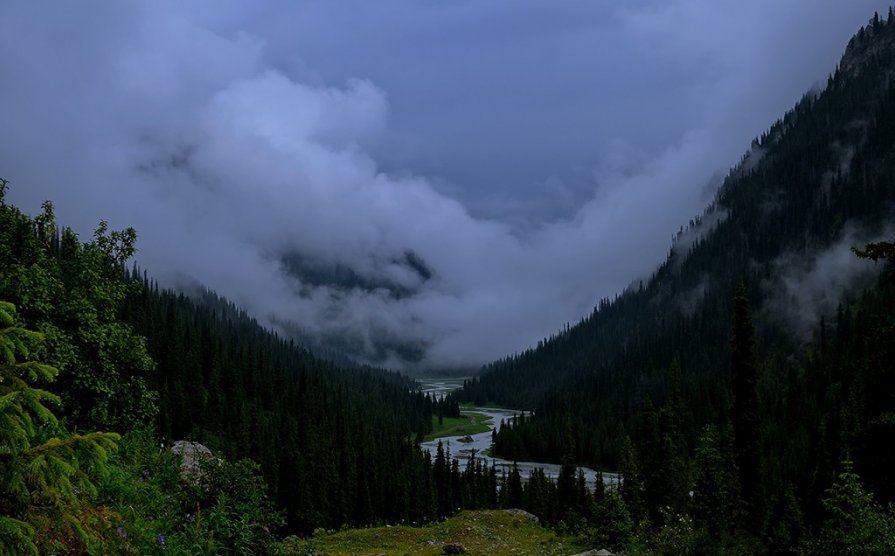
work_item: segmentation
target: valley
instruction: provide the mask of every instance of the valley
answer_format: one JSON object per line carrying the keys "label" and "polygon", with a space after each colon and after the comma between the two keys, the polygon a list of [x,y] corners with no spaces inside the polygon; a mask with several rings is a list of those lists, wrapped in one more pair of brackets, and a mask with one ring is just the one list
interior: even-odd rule
{"label": "valley", "polygon": [[59,3],[51,11],[23,2],[0,2],[0,116],[0,396],[0,556],[55,554],[267,555],[271,556],[493,554],[759,555],[895,554],[895,9],[875,0],[811,4],[761,2],[745,5],[679,0],[525,3],[392,3],[345,7],[275,1],[225,4],[208,11],[175,3]]}
{"label": "valley", "polygon": [[[469,435],[447,436],[421,443],[420,447],[434,459],[440,442],[444,450],[460,460],[461,466],[465,467],[473,457],[488,467],[495,466],[499,473],[507,472],[515,463],[523,479],[527,479],[533,470],[542,469],[547,477],[555,480],[560,474],[560,465],[555,463],[524,461],[511,461],[490,455],[493,441],[492,431],[514,416],[519,415],[520,411],[496,407],[477,408],[473,406],[462,406],[460,415],[480,415],[486,417],[489,430]],[[419,378],[421,392],[439,396],[458,390],[462,386],[464,378],[448,381],[436,378]],[[578,467],[584,474],[589,488],[594,488],[597,478],[597,471],[586,467]],[[601,474],[606,485],[615,485],[618,481],[618,474],[605,471]]]}

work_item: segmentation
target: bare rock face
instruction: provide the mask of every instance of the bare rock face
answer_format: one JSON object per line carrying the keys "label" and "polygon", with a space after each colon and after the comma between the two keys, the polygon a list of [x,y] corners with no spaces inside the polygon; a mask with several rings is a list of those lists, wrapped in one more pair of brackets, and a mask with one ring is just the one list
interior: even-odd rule
{"label": "bare rock face", "polygon": [[173,453],[182,457],[181,468],[181,476],[184,480],[192,483],[196,483],[198,479],[199,467],[199,462],[206,459],[210,459],[214,457],[210,449],[198,442],[186,441],[181,440],[174,443],[171,449]]}

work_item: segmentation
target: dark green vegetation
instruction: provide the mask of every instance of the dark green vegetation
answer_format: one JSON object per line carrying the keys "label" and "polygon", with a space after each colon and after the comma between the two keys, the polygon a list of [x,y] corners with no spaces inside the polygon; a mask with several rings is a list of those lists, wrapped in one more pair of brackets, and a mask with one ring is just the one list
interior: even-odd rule
{"label": "dark green vegetation", "polygon": [[159,291],[154,285],[132,282],[134,293],[125,300],[121,314],[147,341],[147,349],[157,365],[155,386],[159,393],[158,431],[163,439],[194,438],[229,458],[250,458],[257,462],[292,530],[308,532],[319,526],[339,527],[343,524],[362,524],[377,520],[399,521],[409,516],[391,502],[424,472],[424,462],[412,439],[411,432],[427,433],[431,422],[423,396],[410,394],[412,383],[402,377],[370,369],[340,369],[265,331],[253,320],[223,300],[202,304],[170,291]]}
{"label": "dark green vegetation", "polygon": [[[628,546],[677,547],[675,551],[700,553],[712,550],[785,552],[797,547],[809,552],[895,553],[895,520],[885,506],[895,501],[895,265],[893,243],[879,242],[856,250],[845,265],[872,272],[870,280],[839,297],[839,283],[820,262],[824,254],[866,238],[890,235],[895,195],[895,24],[890,10],[888,19],[876,17],[851,40],[841,64],[823,91],[807,95],[753,144],[753,149],[727,177],[705,216],[680,233],[667,259],[650,279],[635,285],[613,300],[603,300],[585,320],[525,352],[487,366],[480,378],[466,382],[462,400],[534,409],[534,416],[499,431],[494,452],[508,458],[560,461],[567,458],[596,467],[620,469],[626,479],[620,492],[637,534]],[[826,316],[817,306],[830,297],[836,300]]]}
{"label": "dark green vegetation", "polygon": [[[50,204],[33,220],[3,203],[6,182],[0,183],[0,297],[10,301],[0,302],[0,548],[1,554],[103,553],[151,553],[166,549],[181,554],[195,554],[200,548],[210,553],[227,547],[245,552],[263,550],[271,540],[268,530],[282,520],[265,499],[266,487],[252,462],[210,461],[200,482],[183,485],[178,464],[168,451],[159,450],[156,437],[137,429],[151,427],[157,412],[158,394],[153,388],[155,368],[142,338],[119,317],[122,304],[133,288],[123,280],[120,264],[133,252],[134,231],[110,232],[101,224],[93,241],[84,245],[69,231],[58,233]],[[82,432],[98,428],[116,432]]]}

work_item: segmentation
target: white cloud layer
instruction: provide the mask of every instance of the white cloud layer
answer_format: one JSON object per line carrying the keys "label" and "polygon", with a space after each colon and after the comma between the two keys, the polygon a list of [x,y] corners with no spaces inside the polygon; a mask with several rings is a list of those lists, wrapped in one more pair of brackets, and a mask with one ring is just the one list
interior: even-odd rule
{"label": "white cloud layer", "polygon": [[[291,321],[315,334],[348,336],[372,350],[383,338],[409,340],[425,348],[420,366],[472,366],[527,347],[653,268],[668,251],[672,233],[707,202],[706,183],[738,158],[750,141],[810,87],[832,70],[850,34],[885,2],[771,1],[646,0],[598,3],[513,1],[432,3],[398,0],[370,3],[351,0],[338,3],[296,2],[245,3],[231,2],[58,3],[54,9],[19,0],[0,5],[0,175],[12,180],[11,200],[31,212],[47,197],[55,201],[62,220],[87,234],[101,217],[120,227],[134,225],[140,234],[140,263],[170,286],[189,279],[217,290],[268,322]],[[346,273],[366,286],[350,289],[289,270],[287,258],[295,256],[317,268]],[[397,351],[385,355],[388,364],[408,366]]]}

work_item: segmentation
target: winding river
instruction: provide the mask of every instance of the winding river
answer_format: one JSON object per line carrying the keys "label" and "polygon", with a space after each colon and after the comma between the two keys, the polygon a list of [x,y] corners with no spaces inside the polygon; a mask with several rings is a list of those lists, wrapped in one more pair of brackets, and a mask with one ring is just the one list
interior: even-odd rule
{"label": "winding river", "polygon": [[[445,437],[421,443],[421,449],[428,450],[434,460],[439,442],[441,442],[445,451],[450,450],[451,456],[459,459],[462,470],[474,452],[476,460],[481,460],[489,466],[496,465],[499,470],[504,469],[509,470],[514,462],[500,458],[483,455],[492,445],[492,430],[500,426],[502,422],[520,413],[519,411],[499,408],[477,408],[473,410],[465,410],[460,413],[476,413],[486,415],[488,419],[489,431],[471,435],[472,442],[461,442],[462,436]],[[437,396],[443,395],[462,386],[462,380],[428,379],[419,379],[422,391]],[[527,478],[533,469],[542,468],[548,477],[557,478],[560,470],[560,465],[551,463],[520,461],[517,464],[523,478]],[[597,471],[584,467],[579,467],[584,473],[589,487],[594,488]],[[605,483],[614,485],[618,480],[617,474],[604,472],[603,477]]]}

